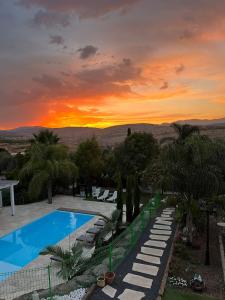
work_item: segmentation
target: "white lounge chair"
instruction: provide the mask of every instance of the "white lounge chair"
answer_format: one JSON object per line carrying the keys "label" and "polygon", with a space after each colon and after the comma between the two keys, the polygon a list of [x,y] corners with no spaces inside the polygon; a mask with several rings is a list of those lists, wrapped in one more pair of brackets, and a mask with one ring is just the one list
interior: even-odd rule
{"label": "white lounge chair", "polygon": [[101,188],[97,188],[93,191],[92,192],[92,197],[94,198],[98,198],[100,194],[101,190]]}
{"label": "white lounge chair", "polygon": [[113,195],[106,199],[106,202],[115,202],[117,198],[117,191],[115,191],[114,190]]}
{"label": "white lounge chair", "polygon": [[105,201],[109,194],[109,190],[105,190],[103,194],[102,195],[97,197],[97,200],[104,201]]}

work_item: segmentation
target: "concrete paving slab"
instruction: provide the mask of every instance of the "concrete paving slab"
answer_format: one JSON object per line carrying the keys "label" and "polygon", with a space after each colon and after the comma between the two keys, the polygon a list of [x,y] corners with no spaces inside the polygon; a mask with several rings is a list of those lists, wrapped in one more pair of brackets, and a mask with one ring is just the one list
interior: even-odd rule
{"label": "concrete paving slab", "polygon": [[170,218],[172,216],[167,214],[163,213],[165,214],[161,214],[161,217],[164,218]]}
{"label": "concrete paving slab", "polygon": [[162,256],[164,251],[161,249],[154,248],[142,246],[141,248],[141,252],[144,254],[146,254],[160,257]]}
{"label": "concrete paving slab", "polygon": [[117,290],[109,285],[106,285],[102,290],[106,295],[113,299],[114,299],[115,295],[117,291]]}
{"label": "concrete paving slab", "polygon": [[145,288],[150,289],[152,285],[153,280],[145,277],[143,276],[137,275],[130,273],[129,273],[124,277],[123,281],[128,283],[134,285]]}
{"label": "concrete paving slab", "polygon": [[173,214],[173,212],[171,211],[167,211],[163,210],[162,213],[166,215],[170,215],[169,216]]}
{"label": "concrete paving slab", "polygon": [[153,234],[157,234],[161,235],[159,234],[166,235],[171,235],[172,231],[170,230],[164,230],[156,229],[152,229],[149,231]]}
{"label": "concrete paving slab", "polygon": [[171,227],[166,225],[160,225],[154,224],[153,227],[155,229],[171,230]]}
{"label": "concrete paving slab", "polygon": [[170,221],[156,220],[155,224],[156,223],[157,224],[166,225],[170,225],[173,223]]}
{"label": "concrete paving slab", "polygon": [[157,266],[153,266],[148,264],[138,263],[133,263],[132,271],[133,269],[133,271],[142,273],[147,274],[152,276],[156,276],[158,272],[159,268]]}
{"label": "concrete paving slab", "polygon": [[173,219],[172,217],[157,217],[156,220],[170,221],[174,220]]}
{"label": "concrete paving slab", "polygon": [[174,212],[175,210],[175,208],[165,208],[164,211],[167,211],[172,212],[170,211]]}
{"label": "concrete paving slab", "polygon": [[161,263],[160,258],[155,256],[147,255],[139,253],[136,257],[136,259],[141,260],[145,262],[147,262],[153,264],[160,265]]}
{"label": "concrete paving slab", "polygon": [[164,241],[168,241],[170,237],[168,236],[163,235],[159,235],[151,234],[149,237],[150,239]]}
{"label": "concrete paving slab", "polygon": [[166,248],[167,245],[166,242],[163,241],[149,240],[147,241],[146,241],[144,245],[147,246],[151,246],[159,248]]}
{"label": "concrete paving slab", "polygon": [[140,300],[144,298],[145,296],[146,295],[142,292],[137,291],[129,289],[125,289],[123,293],[118,296],[118,299],[123,300]]}

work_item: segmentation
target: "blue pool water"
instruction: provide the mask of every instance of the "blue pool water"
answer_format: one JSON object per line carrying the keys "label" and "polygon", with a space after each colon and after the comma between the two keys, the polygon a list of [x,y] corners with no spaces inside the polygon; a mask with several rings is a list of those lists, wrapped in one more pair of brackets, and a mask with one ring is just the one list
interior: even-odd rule
{"label": "blue pool water", "polygon": [[41,250],[49,245],[54,245],[87,222],[95,216],[86,214],[61,211],[55,211],[46,215],[0,238],[0,273],[11,272],[15,272],[22,268],[38,257]]}

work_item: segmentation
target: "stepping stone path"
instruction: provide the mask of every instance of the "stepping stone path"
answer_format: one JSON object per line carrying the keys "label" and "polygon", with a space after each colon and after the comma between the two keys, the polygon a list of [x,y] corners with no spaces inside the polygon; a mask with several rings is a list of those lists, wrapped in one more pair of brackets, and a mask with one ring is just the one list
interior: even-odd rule
{"label": "stepping stone path", "polygon": [[171,235],[171,230],[160,230],[152,229],[151,232],[152,234],[165,235]]}
{"label": "stepping stone path", "polygon": [[158,257],[153,256],[149,255],[147,255],[139,253],[136,258],[143,261],[154,264],[160,265],[161,263],[160,258]]}
{"label": "stepping stone path", "polygon": [[106,285],[102,290],[103,292],[111,298],[114,299],[115,295],[117,291],[117,290],[112,287],[108,285]]}
{"label": "stepping stone path", "polygon": [[117,297],[119,298],[117,299],[124,300],[139,300],[144,299],[142,298],[146,295],[142,292],[140,292],[128,289],[125,289],[123,293]]}
{"label": "stepping stone path", "polygon": [[167,243],[170,238],[172,233],[172,229],[171,227],[173,219],[172,215],[175,209],[171,208],[167,208],[162,211],[162,215],[156,218],[153,227],[150,231],[149,240],[147,240],[141,248],[140,253],[137,252],[136,259],[133,263],[131,273],[127,273],[123,279],[124,284],[125,282],[129,288],[125,288],[123,292],[115,297],[117,290],[114,288],[108,285],[102,289],[102,292],[109,297],[113,299],[128,300],[140,300],[146,297],[146,295],[144,292],[140,292],[140,288],[145,291],[146,290],[151,289],[153,283],[158,273],[161,266],[161,259],[167,246]]}

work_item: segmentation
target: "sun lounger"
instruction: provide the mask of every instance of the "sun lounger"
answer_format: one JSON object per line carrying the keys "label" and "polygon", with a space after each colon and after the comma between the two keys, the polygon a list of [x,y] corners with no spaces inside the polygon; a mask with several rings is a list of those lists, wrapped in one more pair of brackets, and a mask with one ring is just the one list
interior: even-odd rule
{"label": "sun lounger", "polygon": [[81,235],[75,239],[79,242],[84,242],[90,245],[93,245],[95,242],[95,235],[81,234],[83,235]]}
{"label": "sun lounger", "polygon": [[94,222],[94,226],[103,227],[105,226],[106,222],[104,220],[100,219],[95,223]]}
{"label": "sun lounger", "polygon": [[101,190],[101,188],[96,188],[95,191],[92,192],[92,197],[94,198],[98,198],[100,194]]}
{"label": "sun lounger", "polygon": [[112,196],[106,199],[106,202],[115,202],[117,198],[117,191],[114,191]]}
{"label": "sun lounger", "polygon": [[101,231],[101,227],[93,227],[89,229],[86,231],[86,233],[95,235],[99,233]]}
{"label": "sun lounger", "polygon": [[105,201],[109,194],[109,190],[105,190],[103,194],[104,195],[102,195],[96,198],[98,199],[96,200]]}
{"label": "sun lounger", "polygon": [[57,256],[52,256],[51,255],[50,260],[58,262],[62,262],[62,258],[61,258]]}

